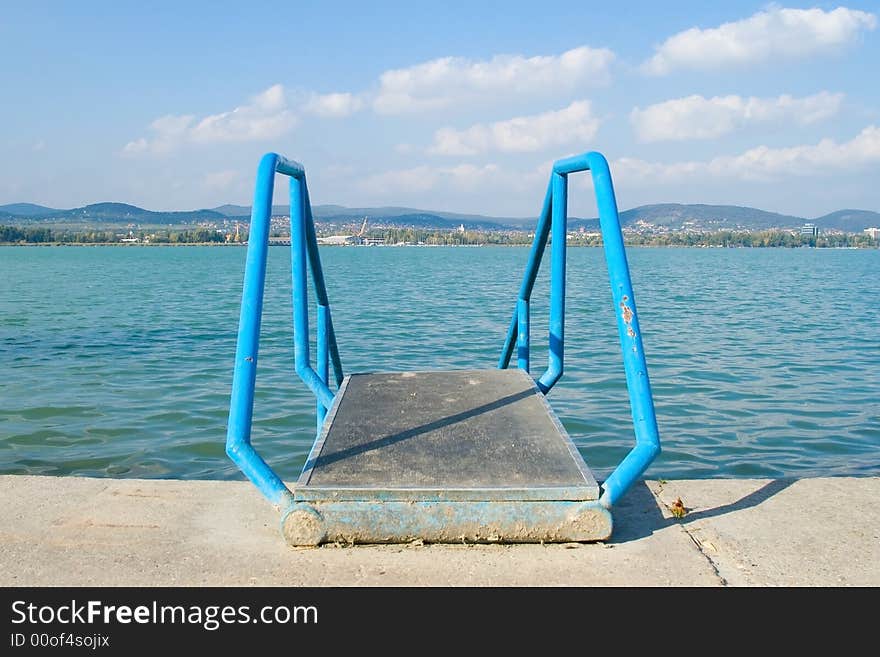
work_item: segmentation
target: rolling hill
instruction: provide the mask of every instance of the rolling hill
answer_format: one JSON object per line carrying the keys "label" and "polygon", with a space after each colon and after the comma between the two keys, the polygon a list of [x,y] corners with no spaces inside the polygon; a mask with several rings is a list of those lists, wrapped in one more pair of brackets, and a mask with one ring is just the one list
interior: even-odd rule
{"label": "rolling hill", "polygon": [[356,215],[347,214],[314,217],[316,223],[327,225],[340,225],[356,223],[365,216],[369,217],[370,225],[375,226],[450,230],[455,229],[462,225],[469,230],[498,231],[511,229],[508,225],[498,223],[485,217],[474,217],[464,220],[450,219],[435,213],[413,211],[407,214],[381,215],[377,216],[360,214]]}
{"label": "rolling hill", "polygon": [[[504,218],[479,215],[447,212],[395,206],[379,207],[365,207],[351,208],[338,205],[327,204],[312,206],[313,217],[316,221],[341,222],[353,222],[368,217],[372,220],[388,224],[392,218],[411,217],[418,215],[430,215],[453,223],[456,227],[460,224],[485,224],[495,226],[515,226],[534,221],[528,218]],[[250,217],[252,207],[226,204],[212,209],[231,218]],[[289,205],[273,205],[273,215],[284,216],[289,214]]]}
{"label": "rolling hill", "polygon": [[679,230],[691,228],[706,230],[758,230],[770,228],[787,228],[799,226],[806,222],[803,218],[764,211],[756,208],[729,205],[681,204],[666,203],[641,206],[620,213],[621,223],[625,226],[633,226],[640,222],[673,230]]}
{"label": "rolling hill", "polygon": [[64,212],[64,210],[60,210],[30,203],[15,203],[0,206],[0,213],[5,214],[22,217],[38,217],[60,212]]}
{"label": "rolling hill", "polygon": [[869,227],[880,227],[880,213],[871,211],[862,210],[844,209],[817,218],[812,221],[821,229],[835,229],[847,232],[860,232]]}
{"label": "rolling hill", "polygon": [[[821,229],[860,232],[866,228],[880,225],[880,213],[863,210],[842,210],[813,219],[771,212],[747,206],[663,203],[640,206],[619,213],[622,225],[633,226],[640,222],[673,230],[693,229],[700,230],[764,230],[774,228],[796,228],[808,222],[816,223]],[[532,229],[536,223],[536,217],[515,218],[487,216],[424,210],[402,207],[370,207],[352,208],[336,205],[318,205],[313,207],[313,216],[318,223],[353,223],[367,216],[374,224],[444,228],[455,227],[463,223],[467,228],[496,229]],[[227,206],[213,208],[217,212],[236,217],[250,217],[250,206]],[[598,218],[587,219],[571,217],[568,222],[573,230],[584,228],[590,230],[598,229]],[[273,206],[273,215],[287,215],[289,206]]]}
{"label": "rolling hill", "polygon": [[[808,222],[814,223],[822,230],[837,230],[847,232],[862,232],[865,228],[880,226],[880,213],[866,210],[844,209],[813,219],[781,214],[744,206],[664,203],[639,206],[620,213],[621,224],[625,226],[673,230],[756,230],[796,228]],[[250,207],[229,204],[210,209],[158,212],[123,203],[102,202],[68,210],[55,209],[29,203],[16,203],[0,206],[0,220],[6,223],[74,223],[161,224],[184,225],[205,222],[218,224],[233,219],[246,221],[250,215]],[[389,226],[446,229],[453,229],[462,224],[469,230],[529,230],[535,227],[536,217],[515,218],[433,211],[394,206],[350,208],[338,205],[315,205],[312,211],[317,224],[336,226],[360,222],[364,217],[369,217],[371,226]],[[570,217],[569,229],[598,230],[598,219]],[[273,206],[273,215],[287,215],[289,206]]]}
{"label": "rolling hill", "polygon": [[0,213],[7,213],[11,218],[20,221],[45,223],[70,222],[166,224],[186,224],[207,221],[223,221],[227,216],[212,210],[158,212],[123,203],[102,202],[68,210],[53,209],[26,203],[20,203],[0,206]]}

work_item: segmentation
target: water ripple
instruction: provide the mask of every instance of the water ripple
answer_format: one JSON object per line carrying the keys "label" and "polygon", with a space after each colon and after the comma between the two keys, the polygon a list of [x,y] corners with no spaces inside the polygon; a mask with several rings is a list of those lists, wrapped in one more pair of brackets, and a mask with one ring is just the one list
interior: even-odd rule
{"label": "water ripple", "polygon": [[[0,248],[0,357],[8,368],[0,387],[0,472],[102,476],[241,479],[241,474],[223,453],[245,252],[237,248]],[[647,473],[658,478],[880,475],[880,303],[855,304],[862,289],[872,289],[880,267],[880,252],[754,249],[630,249],[629,256],[664,451]],[[321,250],[345,371],[493,367],[498,357],[527,255],[527,249],[330,248]],[[633,431],[602,250],[574,249],[569,252],[565,376],[548,398],[598,478],[606,476],[632,447]],[[314,399],[294,375],[288,250],[270,249],[252,441],[284,478],[297,477],[315,436]],[[542,269],[533,298],[533,374],[540,375],[547,357],[547,271]]]}

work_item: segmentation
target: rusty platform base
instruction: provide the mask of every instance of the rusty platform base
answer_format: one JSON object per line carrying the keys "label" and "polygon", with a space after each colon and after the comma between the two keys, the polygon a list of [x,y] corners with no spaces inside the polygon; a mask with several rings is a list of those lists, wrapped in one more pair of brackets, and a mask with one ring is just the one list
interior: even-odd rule
{"label": "rusty platform base", "polygon": [[611,514],[598,503],[599,487],[586,464],[531,377],[521,370],[483,370],[357,374],[345,378],[293,493],[295,501],[282,516],[282,533],[291,545],[315,545],[325,542],[365,543],[424,542],[557,542],[605,540],[612,532]]}

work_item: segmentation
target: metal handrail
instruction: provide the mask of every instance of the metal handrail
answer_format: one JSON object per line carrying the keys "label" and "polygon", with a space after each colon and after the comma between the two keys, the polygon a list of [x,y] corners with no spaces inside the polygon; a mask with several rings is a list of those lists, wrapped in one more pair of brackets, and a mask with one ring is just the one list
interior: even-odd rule
{"label": "metal handrail", "polygon": [[[283,506],[293,503],[293,494],[252,447],[250,441],[259,340],[275,173],[290,176],[290,205],[293,315],[295,363],[296,372],[316,396],[318,432],[335,395],[329,388],[329,360],[333,365],[336,387],[344,380],[317,243],[304,169],[301,164],[274,153],[268,153],[260,160],[252,211],[234,370],[226,446],[226,452],[242,471],[273,504]],[[312,367],[310,357],[307,288],[307,265],[311,272],[317,300],[317,371]]]}
{"label": "metal handrail", "polygon": [[635,303],[608,161],[598,151],[584,154],[556,161],[537,225],[529,259],[498,365],[502,369],[508,368],[515,346],[517,353],[517,367],[529,371],[529,302],[548,238],[551,237],[550,305],[548,367],[535,383],[545,395],[563,375],[568,174],[590,170],[599,210],[599,219],[621,345],[626,379],[633,419],[636,445],[604,482],[600,503],[609,509],[644,472],[660,451],[659,435]]}
{"label": "metal handrail", "polygon": [[[290,176],[291,255],[295,365],[296,372],[316,396],[318,432],[335,396],[329,386],[329,366],[332,361],[336,386],[341,386],[343,375],[320,258],[303,165],[270,152],[260,160],[252,212],[234,371],[226,446],[227,454],[272,503],[284,507],[293,504],[293,494],[252,447],[250,441],[259,340],[275,173]],[[635,433],[636,445],[605,481],[599,502],[609,509],[644,472],[661,449],[633,292],[624,248],[617,207],[607,161],[600,153],[591,152],[555,162],[530,255],[498,368],[508,368],[515,344],[517,351],[517,366],[529,371],[529,301],[548,237],[552,237],[548,368],[536,382],[545,395],[563,375],[568,173],[590,170],[599,208],[599,217],[622,350]],[[307,289],[307,268],[311,271],[317,302],[317,369],[312,367],[310,355]]]}

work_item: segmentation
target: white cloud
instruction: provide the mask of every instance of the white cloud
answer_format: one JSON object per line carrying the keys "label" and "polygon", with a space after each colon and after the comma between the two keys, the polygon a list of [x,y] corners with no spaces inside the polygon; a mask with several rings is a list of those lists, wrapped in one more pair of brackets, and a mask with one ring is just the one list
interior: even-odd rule
{"label": "white cloud", "polygon": [[637,107],[630,113],[630,120],[640,141],[649,142],[666,140],[707,139],[715,138],[729,133],[748,124],[771,121],[785,121],[805,125],[829,118],[838,112],[843,99],[843,94],[824,92],[801,98],[784,95],[774,98],[743,97],[736,95],[706,98],[697,94],[648,106],[644,110]]}
{"label": "white cloud", "polygon": [[441,183],[445,184],[459,191],[470,192],[476,191],[484,188],[484,186],[494,181],[498,181],[504,177],[504,172],[495,164],[476,165],[467,163],[463,163],[452,167],[438,169],[438,174]]}
{"label": "white cloud", "polygon": [[400,191],[424,192],[433,188],[437,181],[438,170],[425,165],[421,165],[413,168],[393,170],[372,174],[360,179],[358,184],[361,189],[380,195],[396,193]]}
{"label": "white cloud", "polygon": [[202,181],[203,186],[212,190],[226,191],[236,182],[239,180],[240,175],[238,171],[232,170],[220,170],[222,171],[209,172],[204,174]]}
{"label": "white cloud", "polygon": [[443,128],[435,132],[433,143],[428,152],[433,154],[463,156],[480,154],[491,150],[505,152],[533,152],[552,146],[577,142],[587,142],[593,138],[599,126],[599,120],[592,115],[590,101],[583,100],[571,103],[568,107],[535,115],[520,117],[488,124],[476,124],[464,130],[459,131],[452,128]]}
{"label": "white cloud", "polygon": [[769,148],[765,146],[756,147],[738,156],[730,158],[717,158],[710,163],[710,171],[717,176],[729,169],[738,177],[752,179],[756,178],[765,179],[781,175],[803,175],[810,176],[821,175],[828,170],[857,170],[872,164],[880,163],[880,128],[872,125],[865,128],[854,138],[846,142],[838,143],[831,139],[824,139],[814,145],[802,145],[785,148]]}
{"label": "white cloud", "polygon": [[141,138],[126,144],[122,151],[126,154],[152,153],[157,154],[166,153],[174,149],[180,142],[184,141],[195,119],[194,115],[168,115],[155,119],[149,126],[154,135],[151,139]]}
{"label": "white cloud", "polygon": [[502,173],[498,166],[492,163],[480,166],[464,163],[455,166],[437,167],[422,165],[411,168],[386,171],[366,176],[358,181],[358,186],[362,190],[378,196],[393,196],[397,194],[423,193],[438,188],[447,188],[459,191],[472,191],[489,182],[500,177]]}
{"label": "white cloud", "polygon": [[[511,169],[495,163],[477,164],[466,162],[446,166],[422,164],[409,168],[381,171],[365,177],[352,177],[345,188],[356,195],[348,204],[408,205],[428,209],[444,209],[465,212],[479,212],[495,216],[528,216],[540,209],[552,169],[553,161],[546,161],[541,166]],[[570,214],[582,212],[581,204],[591,202],[591,195],[580,192],[570,195]],[[590,178],[585,174],[578,178]]]}
{"label": "white cloud", "polygon": [[712,70],[731,65],[753,64],[778,57],[795,58],[833,50],[844,46],[855,40],[863,30],[873,30],[877,23],[876,15],[867,12],[840,7],[828,12],[819,9],[793,9],[772,7],[739,21],[725,23],[716,28],[702,29],[695,27],[674,35],[658,47],[655,55],[641,66],[646,73],[654,75],[665,75],[676,69]]}
{"label": "white cloud", "polygon": [[151,150],[151,143],[146,140],[147,139],[142,137],[129,142],[122,148],[122,153],[126,155],[137,155]]}
{"label": "white cloud", "polygon": [[681,182],[706,173],[708,163],[696,161],[659,163],[646,161],[636,158],[623,157],[613,161],[610,165],[612,176],[616,184],[637,181],[661,184]]}
{"label": "white cloud", "polygon": [[149,138],[142,137],[126,144],[122,153],[131,155],[146,153],[160,154],[168,152],[187,142],[203,143],[255,141],[276,138],[288,132],[298,120],[288,108],[283,85],[276,84],[250,99],[249,103],[224,112],[199,119],[193,115],[166,115],[155,120],[149,125],[153,135]]}
{"label": "white cloud", "polygon": [[409,67],[386,71],[380,77],[380,89],[373,102],[374,110],[381,114],[395,114],[442,108],[457,102],[469,101],[478,98],[496,98],[500,96],[540,96],[550,91],[569,90],[581,87],[585,84],[606,84],[610,77],[609,68],[614,58],[613,52],[607,49],[595,49],[584,46],[567,51],[559,55],[527,57],[520,55],[497,55],[488,60],[475,61],[459,57],[444,57]]}
{"label": "white cloud", "polygon": [[284,89],[282,85],[276,84],[251,99],[250,103],[236,108],[231,111],[205,117],[192,128],[192,140],[207,142],[226,141],[249,141],[276,138],[289,131],[297,121],[292,112],[287,109]]}
{"label": "white cloud", "polygon": [[612,164],[612,175],[627,181],[638,180],[660,183],[680,182],[707,177],[763,181],[770,181],[786,176],[821,176],[833,171],[858,171],[870,166],[880,164],[880,128],[872,125],[865,128],[851,140],[839,143],[831,139],[824,139],[816,144],[803,145],[781,148],[772,148],[762,145],[735,156],[719,156],[707,161],[693,161],[662,163],[650,162],[633,158],[620,158]]}
{"label": "white cloud", "polygon": [[322,94],[312,93],[305,104],[305,111],[318,116],[327,117],[339,118],[348,116],[362,109],[364,105],[364,101],[360,96],[347,92],[342,93],[336,93]]}

